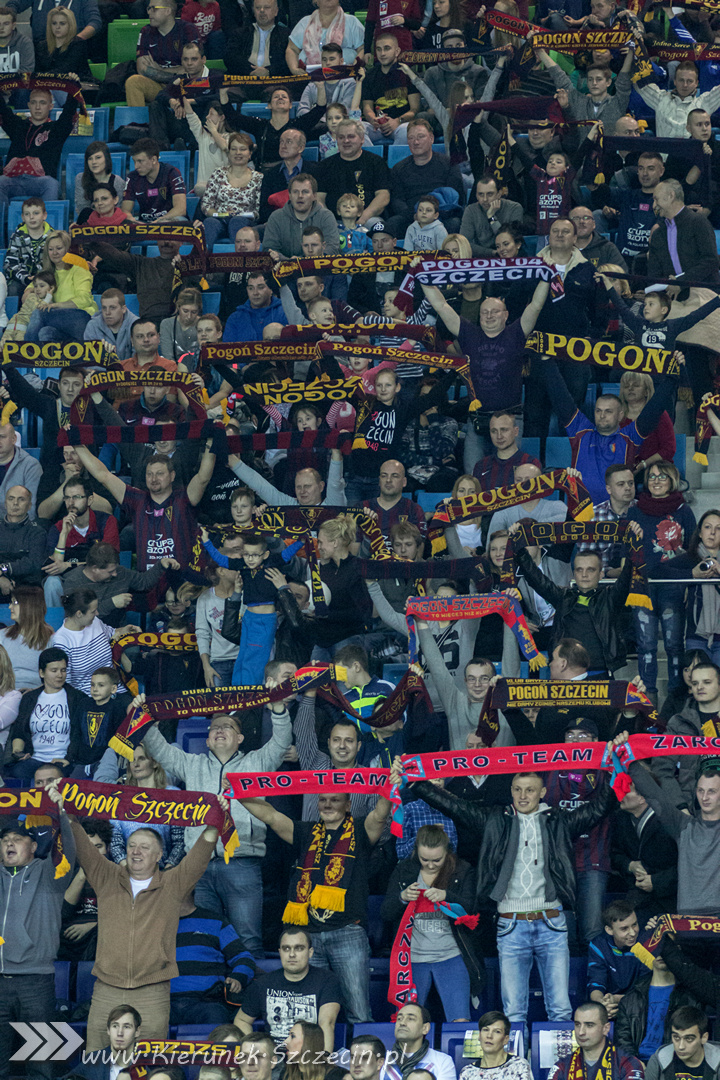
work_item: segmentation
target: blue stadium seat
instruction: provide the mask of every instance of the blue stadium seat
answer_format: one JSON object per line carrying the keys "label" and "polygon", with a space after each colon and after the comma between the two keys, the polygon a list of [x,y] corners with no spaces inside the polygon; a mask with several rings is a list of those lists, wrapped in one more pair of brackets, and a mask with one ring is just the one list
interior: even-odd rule
{"label": "blue stadium seat", "polygon": [[[109,134],[109,107],[100,107],[88,110],[88,121],[79,118],[79,129],[78,134],[70,136],[65,143],[62,152],[62,161],[70,153],[85,149],[91,142],[99,140],[107,142]],[[51,120],[57,120],[62,112],[58,109],[51,112]]]}
{"label": "blue stadium seat", "polygon": [[39,461],[41,452],[41,448],[37,447],[25,447],[26,452]]}
{"label": "blue stadium seat", "polygon": [[203,314],[218,314],[220,309],[221,293],[219,292],[203,292],[202,296],[203,306],[202,305]]}
{"label": "blue stadium seat", "polygon": [[204,754],[207,750],[206,742],[207,738],[207,726],[203,729],[197,729],[190,731],[183,732],[181,743],[182,750],[186,753],[197,754]]}
{"label": "blue stadium seat", "polygon": [[[84,153],[69,153],[65,161],[65,188],[66,198],[74,215],[75,182],[77,177],[84,170]],[[127,168],[127,156],[126,151],[111,153],[112,170],[116,175],[125,177]]]}
{"label": "blue stadium seat", "polygon": [[116,106],[114,114],[113,125],[115,130],[125,125],[132,123],[148,124],[149,120],[149,111],[148,106]]}
{"label": "blue stadium seat", "polygon": [[20,304],[20,296],[7,296],[5,304],[5,312],[9,319],[13,317],[18,311]]}
{"label": "blue stadium seat", "polygon": [[[45,204],[47,210],[48,222],[54,229],[67,231],[69,222],[69,200],[47,200]],[[8,237],[21,225],[22,199],[13,199],[9,204],[7,217]]]}
{"label": "blue stadium seat", "polygon": [[132,565],[132,552],[124,550],[121,550],[119,554],[119,561],[122,566],[126,568],[131,569]]}
{"label": "blue stadium seat", "polygon": [[202,1041],[209,1035],[216,1025],[209,1024],[203,1025],[181,1025],[177,1027],[176,1034],[178,1039],[182,1039]]}
{"label": "blue stadium seat", "polygon": [[414,498],[425,513],[432,513],[443,498],[451,497],[451,492],[442,493],[417,491]]}
{"label": "blue stadium seat", "polygon": [[54,630],[58,630],[61,626],[64,620],[64,611],[62,607],[51,607],[47,609],[46,616],[46,621]]}
{"label": "blue stadium seat", "polygon": [[540,459],[540,441],[539,437],[522,437],[521,442],[521,448],[523,452]]}
{"label": "blue stadium seat", "polygon": [[687,436],[684,434],[676,434],[676,449],[673,461],[680,473],[681,478],[685,479],[686,471],[686,442]]}
{"label": "blue stadium seat", "polygon": [[545,466],[549,468],[559,467],[564,468],[570,467],[571,463],[571,447],[569,439],[565,436],[549,436],[546,441]]}
{"label": "blue stadium seat", "polygon": [[75,997],[75,1001],[79,1003],[88,1001],[92,998],[93,986],[95,981],[95,977],[92,973],[92,968],[94,965],[94,961],[78,961],[77,971]]}
{"label": "blue stadium seat", "polygon": [[[353,1025],[353,1038],[357,1038],[360,1035],[372,1035],[377,1036],[390,1051],[395,1041],[394,1024],[389,1022],[382,1023],[362,1023]],[[435,1023],[430,1023],[430,1030],[426,1036],[431,1047],[434,1047],[435,1037]]]}
{"label": "blue stadium seat", "polygon": [[408,669],[408,664],[402,663],[389,663],[383,665],[383,679],[397,685],[402,677]]}
{"label": "blue stadium seat", "polygon": [[372,145],[374,146],[364,147],[368,152],[373,153],[377,156],[384,158],[384,149],[383,145]]}
{"label": "blue stadium seat", "polygon": [[162,151],[160,154],[160,161],[178,169],[183,177],[185,184],[187,190],[190,186],[190,151]]}
{"label": "blue stadium seat", "polygon": [[259,972],[268,973],[281,969],[281,963],[279,957],[266,957],[262,959],[256,959],[256,965]]}
{"label": "blue stadium seat", "polygon": [[[458,1075],[463,1067],[478,1056],[474,1053],[466,1058],[463,1053],[466,1032],[477,1034],[477,1026],[469,1022],[455,1022],[453,1023],[443,1023],[441,1031],[439,1049],[453,1058],[456,1071]],[[523,1023],[513,1023],[506,1045],[506,1050],[515,1055],[521,1057],[525,1056]]]}
{"label": "blue stadium seat", "polygon": [[406,145],[393,145],[388,148],[387,162],[389,167],[392,167],[400,161],[410,155],[410,148]]}
{"label": "blue stadium seat", "polygon": [[574,1023],[570,1022],[537,1022],[532,1024],[531,1043],[531,1070],[534,1080],[546,1080],[549,1072],[558,1058],[557,1045],[557,1033],[562,1032],[571,1033],[574,1029]]}
{"label": "blue stadium seat", "polygon": [[[370,980],[370,1002],[371,1012],[378,1023],[388,1023],[395,1009],[388,1001],[389,958],[371,958],[369,962]],[[354,1025],[354,1035],[359,1034],[358,1027],[363,1025]],[[367,1024],[366,1027],[370,1029],[375,1025]],[[374,1030],[369,1033],[375,1034]]]}
{"label": "blue stadium seat", "polygon": [[537,251],[538,247],[538,236],[525,236],[523,240],[525,246],[527,250],[530,255],[535,255]]}
{"label": "blue stadium seat", "polygon": [[384,894],[380,895],[377,894],[368,896],[368,937],[373,954],[379,953],[382,943],[384,924],[381,916],[380,911],[384,898]]}
{"label": "blue stadium seat", "polygon": [[314,163],[318,162],[319,158],[319,147],[308,147],[307,145],[303,152],[303,159]]}
{"label": "blue stadium seat", "polygon": [[55,960],[54,964],[55,972],[55,992],[56,998],[63,1000],[70,1000],[70,961],[63,961]]}

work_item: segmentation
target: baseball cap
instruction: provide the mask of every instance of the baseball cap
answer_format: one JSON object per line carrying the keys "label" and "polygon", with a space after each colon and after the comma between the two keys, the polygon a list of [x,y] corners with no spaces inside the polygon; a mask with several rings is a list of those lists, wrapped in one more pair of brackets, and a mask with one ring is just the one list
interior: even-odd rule
{"label": "baseball cap", "polygon": [[441,40],[444,45],[446,41],[453,39],[459,39],[464,45],[465,39],[462,30],[450,28],[443,32]]}
{"label": "baseball cap", "polygon": [[599,737],[599,730],[595,720],[588,718],[578,718],[568,722],[565,729],[565,733],[572,730],[580,730],[588,734],[592,735],[596,741]]}
{"label": "baseball cap", "polygon": [[391,236],[397,239],[395,231],[386,223],[382,221],[378,221],[372,228],[372,234],[386,233]]}

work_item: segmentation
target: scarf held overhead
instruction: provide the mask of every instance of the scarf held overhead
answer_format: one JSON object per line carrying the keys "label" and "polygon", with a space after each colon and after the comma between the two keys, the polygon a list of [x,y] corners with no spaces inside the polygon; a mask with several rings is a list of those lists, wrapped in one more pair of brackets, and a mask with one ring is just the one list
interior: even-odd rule
{"label": "scarf held overhead", "polygon": [[408,363],[426,365],[432,368],[455,371],[467,384],[471,399],[476,397],[470,376],[468,361],[466,357],[434,352],[419,352],[396,347],[354,345],[350,343],[340,343],[321,341],[316,344],[317,355],[332,354],[341,355],[345,354],[354,355],[360,353],[365,357],[381,360],[391,360],[400,363]]}
{"label": "scarf held overhead", "polygon": [[71,223],[69,231],[73,239],[87,240],[126,237],[130,240],[136,242],[144,239],[155,242],[161,239],[175,240],[181,244],[191,244],[199,251],[205,251],[204,230],[191,225],[129,222],[118,225],[98,226],[82,226]]}
{"label": "scarf held overhead", "polygon": [[329,702],[340,707],[344,713],[352,718],[361,730],[380,729],[386,728],[401,718],[409,700],[416,697],[423,698],[430,710],[431,704],[422,675],[419,671],[408,669],[393,691],[376,709],[371,716],[363,717],[344,696],[335,682],[319,690],[320,697]]}
{"label": "scarf held overhead", "polygon": [[669,933],[706,936],[710,934],[720,934],[720,919],[712,916],[692,917],[665,914],[659,916],[655,926],[645,940],[636,942],[629,950],[644,964],[652,970],[657,951],[665,934]]}
{"label": "scarf held overhead", "polygon": [[261,453],[268,450],[304,450],[308,449],[318,451],[337,448],[344,454],[349,454],[352,444],[351,432],[334,430],[330,431],[292,431],[258,433],[227,437],[227,448],[229,453],[238,455],[250,452]]}
{"label": "scarf held overhead", "polygon": [[388,254],[369,254],[326,256],[314,258],[294,258],[275,264],[274,277],[279,285],[300,276],[323,274],[351,274],[389,272],[404,269],[416,256],[415,252],[399,252]]}
{"label": "scarf held overhead", "polygon": [[65,77],[29,73],[25,72],[14,75],[0,75],[0,93],[7,96],[16,90],[31,91],[35,89],[44,89],[63,92],[74,98],[77,103],[81,115],[87,116],[87,110],[79,81]]}
{"label": "scarf held overhead", "polygon": [[704,466],[708,466],[708,459],[707,454],[711,438],[714,434],[714,430],[708,418],[708,410],[712,410],[716,415],[720,414],[720,393],[716,393],[704,397],[696,413],[695,436],[695,449],[693,460]]}
{"label": "scarf held overhead", "polygon": [[354,376],[346,380],[342,379],[316,380],[309,383],[298,382],[288,379],[280,383],[265,383],[243,384],[242,397],[267,405],[287,403],[313,402],[346,400],[355,396],[360,380]]}
{"label": "scarf held overhead", "polygon": [[636,344],[620,345],[616,342],[602,340],[594,341],[584,338],[569,338],[564,335],[534,332],[527,338],[525,347],[545,356],[601,368],[634,371],[647,374],[678,374],[679,366],[675,353],[661,348],[646,347]]}
{"label": "scarf held overhead", "polygon": [[259,341],[255,342],[231,342],[213,343],[202,346],[200,354],[200,366],[219,364],[233,365],[265,360],[291,362],[313,359],[316,354],[315,343],[311,341],[303,342]]}
{"label": "scarf held overhead", "polygon": [[564,116],[556,99],[552,97],[513,97],[502,100],[489,102],[479,102],[460,105],[456,111],[453,128],[455,133],[469,124],[482,112],[490,112],[499,114],[520,122],[548,120],[556,126],[565,123]]}
{"label": "scarf held overhead", "polygon": [[81,424],[85,422],[91,396],[95,393],[101,393],[110,389],[143,386],[157,386],[182,390],[196,418],[203,421],[208,418],[203,401],[203,390],[196,385],[193,375],[185,372],[156,369],[132,371],[115,370],[94,372],[80,391],[71,408],[70,415],[70,424]]}
{"label": "scarf held overhead", "polygon": [[115,348],[103,340],[80,342],[68,342],[64,343],[52,342],[38,343],[21,341],[8,341],[2,345],[2,365],[12,363],[16,367],[35,367],[42,368],[93,365],[105,367],[118,363],[118,357]]}
{"label": "scarf held overhead", "polygon": [[513,282],[534,280],[551,282],[555,300],[562,296],[564,289],[555,267],[536,257],[524,258],[508,259],[483,258],[469,259],[440,259],[424,260],[407,272],[397,293],[395,304],[401,311],[410,312],[413,308],[413,297],[415,284],[439,287],[455,284],[471,284],[493,282]]}

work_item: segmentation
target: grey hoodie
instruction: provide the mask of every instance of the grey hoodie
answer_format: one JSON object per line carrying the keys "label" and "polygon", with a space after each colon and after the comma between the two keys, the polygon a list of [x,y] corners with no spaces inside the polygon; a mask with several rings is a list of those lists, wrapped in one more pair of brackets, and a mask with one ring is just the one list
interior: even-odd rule
{"label": "grey hoodie", "polygon": [[[645,1080],[661,1080],[667,1076],[667,1080],[675,1080],[675,1072],[671,1067],[674,1056],[674,1045],[661,1046],[650,1059],[645,1067]],[[716,1076],[720,1067],[720,1046],[714,1043],[708,1042],[704,1046],[705,1058],[705,1076],[706,1080]]]}
{"label": "grey hoodie", "polygon": [[444,106],[448,107],[450,91],[453,85],[460,79],[471,86],[474,99],[480,99],[482,90],[489,78],[489,72],[471,60],[467,60],[459,67],[451,67],[449,63],[441,63],[428,68],[423,76],[423,80],[431,91],[437,96]]}
{"label": "grey hoodie", "polygon": [[[651,760],[652,774],[662,781],[665,791],[678,807],[692,810],[695,798],[695,789],[700,769],[705,758],[691,755],[684,755],[677,758],[670,756],[656,757]],[[667,734],[692,735],[702,735],[702,718],[695,703],[686,705],[680,712],[673,715],[667,724]]]}
{"label": "grey hoodie", "polygon": [[64,894],[71,879],[75,861],[75,845],[68,817],[62,813],[60,820],[64,854],[70,866],[68,874],[56,879],[52,858],[34,859],[26,866],[18,869],[0,866],[0,935],[4,940],[0,947],[0,975],[27,975],[52,974],[60,941],[61,913]]}
{"label": "grey hoodie", "polygon": [[5,499],[8,490],[14,486],[21,485],[27,488],[31,493],[32,500],[29,512],[29,518],[34,521],[36,514],[36,499],[39,483],[42,477],[42,467],[38,460],[21,447],[16,446],[13,458],[8,466],[0,486],[0,516],[5,517]]}
{"label": "grey hoodie", "polygon": [[265,227],[263,238],[263,250],[268,251],[276,251],[288,258],[302,255],[302,233],[306,227],[315,226],[321,230],[324,238],[324,250],[326,255],[335,255],[339,253],[339,234],[336,219],[328,209],[317,202],[308,216],[302,221],[298,219],[289,200],[282,208],[272,212]]}
{"label": "grey hoodie", "polygon": [[131,340],[131,327],[139,317],[127,309],[121,325],[116,333],[108,327],[100,313],[91,318],[84,329],[84,340],[104,340],[116,348],[120,362],[128,359],[135,353]]}
{"label": "grey hoodie", "polygon": [[[245,754],[239,751],[224,765],[210,750],[207,754],[186,753],[176,746],[168,744],[155,725],[151,727],[145,737],[144,742],[151,755],[169,772],[184,782],[187,790],[220,794],[227,786],[223,780],[227,773],[237,772],[274,771],[280,769],[285,754],[292,742],[292,726],[287,708],[282,714],[272,713],[272,738],[259,749]],[[240,843],[237,857],[261,857],[265,855],[265,843],[266,827],[246,811],[237,800],[231,800],[231,811]],[[188,852],[204,830],[204,826],[185,829],[185,845]],[[222,844],[218,841],[217,853],[222,856]]]}
{"label": "grey hoodie", "polygon": [[0,48],[0,74],[15,74],[21,72],[35,72],[35,53],[32,38],[16,29],[12,34],[7,45]]}

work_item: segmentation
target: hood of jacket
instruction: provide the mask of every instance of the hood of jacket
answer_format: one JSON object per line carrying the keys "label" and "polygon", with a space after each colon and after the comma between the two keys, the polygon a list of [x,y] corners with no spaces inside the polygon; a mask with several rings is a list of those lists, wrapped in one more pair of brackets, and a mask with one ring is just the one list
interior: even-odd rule
{"label": "hood of jacket", "polygon": [[[720,1045],[708,1041],[705,1045],[705,1061],[710,1070],[715,1074],[720,1066]],[[674,1046],[671,1044],[660,1047],[657,1053],[658,1062],[663,1070],[667,1068],[672,1062],[674,1054]]]}
{"label": "hood of jacket", "polygon": [[[577,266],[588,261],[579,249],[575,247],[566,265],[566,275]],[[547,263],[552,263],[551,253],[549,244],[541,250],[537,252],[537,256],[544,259]]]}

